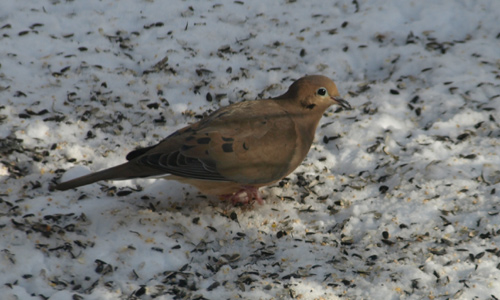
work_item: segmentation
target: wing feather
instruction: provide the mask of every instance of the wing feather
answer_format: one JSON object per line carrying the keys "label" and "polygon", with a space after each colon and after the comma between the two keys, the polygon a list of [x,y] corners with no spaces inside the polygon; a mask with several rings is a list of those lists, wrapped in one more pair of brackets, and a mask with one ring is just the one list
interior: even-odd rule
{"label": "wing feather", "polygon": [[[172,134],[155,146],[148,148],[146,152],[140,149],[129,154],[133,159],[129,162],[145,167],[170,174],[183,177],[208,180],[223,181],[232,181],[251,184],[272,182],[286,176],[289,172],[290,162],[296,150],[297,134],[295,125],[291,117],[274,102],[265,100],[244,102],[233,105],[230,109],[222,108],[200,122],[181,129]],[[275,151],[278,146],[281,151]]]}

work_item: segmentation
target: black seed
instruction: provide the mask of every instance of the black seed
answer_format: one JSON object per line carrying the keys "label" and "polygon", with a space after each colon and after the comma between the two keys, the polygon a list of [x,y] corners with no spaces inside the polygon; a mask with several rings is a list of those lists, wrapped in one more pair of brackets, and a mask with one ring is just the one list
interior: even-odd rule
{"label": "black seed", "polygon": [[390,246],[394,245],[396,243],[392,241],[387,239],[382,239],[381,241],[385,244],[386,244]]}
{"label": "black seed", "polygon": [[346,279],[344,279],[341,281],[345,286],[349,286],[351,283],[352,282]]}
{"label": "black seed", "polygon": [[231,143],[224,143],[226,144],[222,144],[222,150],[227,153],[233,152],[233,144]]}
{"label": "black seed", "polygon": [[215,95],[215,99],[218,101],[220,101],[228,96],[226,95],[228,94],[222,93],[221,94],[217,94]]}
{"label": "black seed", "polygon": [[388,190],[389,188],[387,186],[383,185],[381,187],[380,185],[379,191],[383,194],[385,194]]}
{"label": "black seed", "polygon": [[39,112],[34,112],[33,110],[29,109],[25,109],[25,112],[29,114],[30,115],[43,115],[49,112],[47,111],[49,110],[44,109]]}
{"label": "black seed", "polygon": [[378,178],[380,179],[376,180],[380,183],[385,182],[387,179],[388,177],[389,179],[390,175],[384,175]]}
{"label": "black seed", "polygon": [[86,139],[92,139],[96,137],[96,136],[93,132],[89,130],[86,135]]}
{"label": "black seed", "polygon": [[461,134],[458,136],[457,135],[457,139],[461,141],[469,137],[469,133],[465,133]]}
{"label": "black seed", "polygon": [[369,153],[373,153],[379,146],[380,144],[378,141],[377,143],[369,147],[368,147],[366,151]]}
{"label": "black seed", "polygon": [[209,291],[211,291],[217,288],[220,284],[219,282],[214,282],[214,283],[210,285],[207,289]]}
{"label": "black seed", "polygon": [[207,69],[202,68],[200,69],[196,69],[195,72],[196,72],[198,76],[207,75],[212,74],[210,73],[214,73],[212,71]]}
{"label": "black seed", "polygon": [[156,103],[151,103],[146,106],[150,109],[158,109],[159,107],[159,103],[155,102]]}
{"label": "black seed", "polygon": [[330,137],[324,136],[323,141],[326,145],[329,141],[334,140],[340,138],[340,135],[336,135],[338,136],[332,136]]}
{"label": "black seed", "polygon": [[134,292],[134,296],[139,297],[145,294],[146,293],[146,289],[145,286],[141,286],[138,290]]}
{"label": "black seed", "polygon": [[400,94],[399,91],[398,91],[394,89],[390,89],[390,93],[394,95],[399,95]]}
{"label": "black seed", "polygon": [[153,120],[155,124],[156,123],[166,123],[166,120],[164,116],[162,115],[159,116],[161,117]]}
{"label": "black seed", "polygon": [[207,137],[203,137],[205,138],[201,138],[197,139],[197,143],[200,144],[209,144],[209,143],[211,140],[211,138]]}
{"label": "black seed", "polygon": [[27,119],[31,117],[29,114],[22,113],[17,116],[22,119]]}
{"label": "black seed", "polygon": [[[483,239],[487,239],[491,238],[491,232],[486,232],[488,233],[483,233],[479,235],[479,238]],[[484,255],[484,252],[483,253]]]}
{"label": "black seed", "polygon": [[121,190],[123,191],[119,191],[115,194],[118,196],[124,196],[128,195],[132,193],[132,191],[128,190]]}
{"label": "black seed", "polygon": [[167,99],[161,97],[159,98],[160,100],[164,105],[165,106],[169,106],[170,105]]}
{"label": "black seed", "polygon": [[464,155],[466,156],[460,155],[461,158],[468,159],[473,159],[477,157],[477,155],[475,154],[471,154],[467,155]]}
{"label": "black seed", "polygon": [[20,91],[16,91],[14,94],[14,97],[22,97],[20,96],[24,97],[28,97],[27,96],[24,92]]}
{"label": "black seed", "polygon": [[[434,248],[430,247],[432,248],[428,248],[429,252],[435,255],[443,255],[447,253],[446,249],[444,248]],[[473,258],[473,256],[471,253],[470,256],[471,254]]]}

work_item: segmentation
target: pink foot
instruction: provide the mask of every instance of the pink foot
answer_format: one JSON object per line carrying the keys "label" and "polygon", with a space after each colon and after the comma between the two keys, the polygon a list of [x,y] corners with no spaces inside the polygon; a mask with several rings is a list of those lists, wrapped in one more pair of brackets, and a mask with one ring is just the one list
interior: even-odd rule
{"label": "pink foot", "polygon": [[243,204],[247,204],[251,202],[253,200],[257,201],[261,206],[264,202],[259,193],[258,188],[251,186],[243,186],[239,191],[232,194],[228,194],[220,195],[220,199],[224,201],[230,201],[235,205],[240,203]]}

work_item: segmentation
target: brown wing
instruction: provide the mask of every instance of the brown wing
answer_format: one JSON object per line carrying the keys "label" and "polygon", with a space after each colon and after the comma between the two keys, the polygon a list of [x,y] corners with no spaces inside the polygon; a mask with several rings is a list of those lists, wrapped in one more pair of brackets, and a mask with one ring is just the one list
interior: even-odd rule
{"label": "brown wing", "polygon": [[220,109],[200,122],[184,128],[178,131],[147,151],[132,152],[126,158],[132,158],[131,163],[140,165],[170,174],[190,178],[238,182],[244,184],[268,183],[279,179],[287,175],[290,171],[290,163],[296,150],[297,136],[295,124],[288,114],[272,101],[260,100],[239,103]]}

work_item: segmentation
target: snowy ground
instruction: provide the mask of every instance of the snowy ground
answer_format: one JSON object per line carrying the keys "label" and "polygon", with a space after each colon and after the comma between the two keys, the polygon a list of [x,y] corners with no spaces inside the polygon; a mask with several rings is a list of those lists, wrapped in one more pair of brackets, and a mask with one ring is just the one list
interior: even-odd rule
{"label": "snowy ground", "polygon": [[[308,1],[34,1],[1,1],[0,20],[0,296],[7,299],[500,299],[500,51],[500,1],[386,1],[382,0]],[[194,188],[162,180],[103,182],[64,192],[52,191],[50,187],[68,170],[66,177],[123,163],[126,154],[137,147],[152,145],[178,128],[201,118],[203,113],[233,102],[280,95],[292,81],[306,74],[323,74],[335,80],[342,95],[356,108],[351,111],[328,110],[305,163],[277,186],[264,188],[265,204],[251,207],[232,207],[213,198],[199,195]]]}

